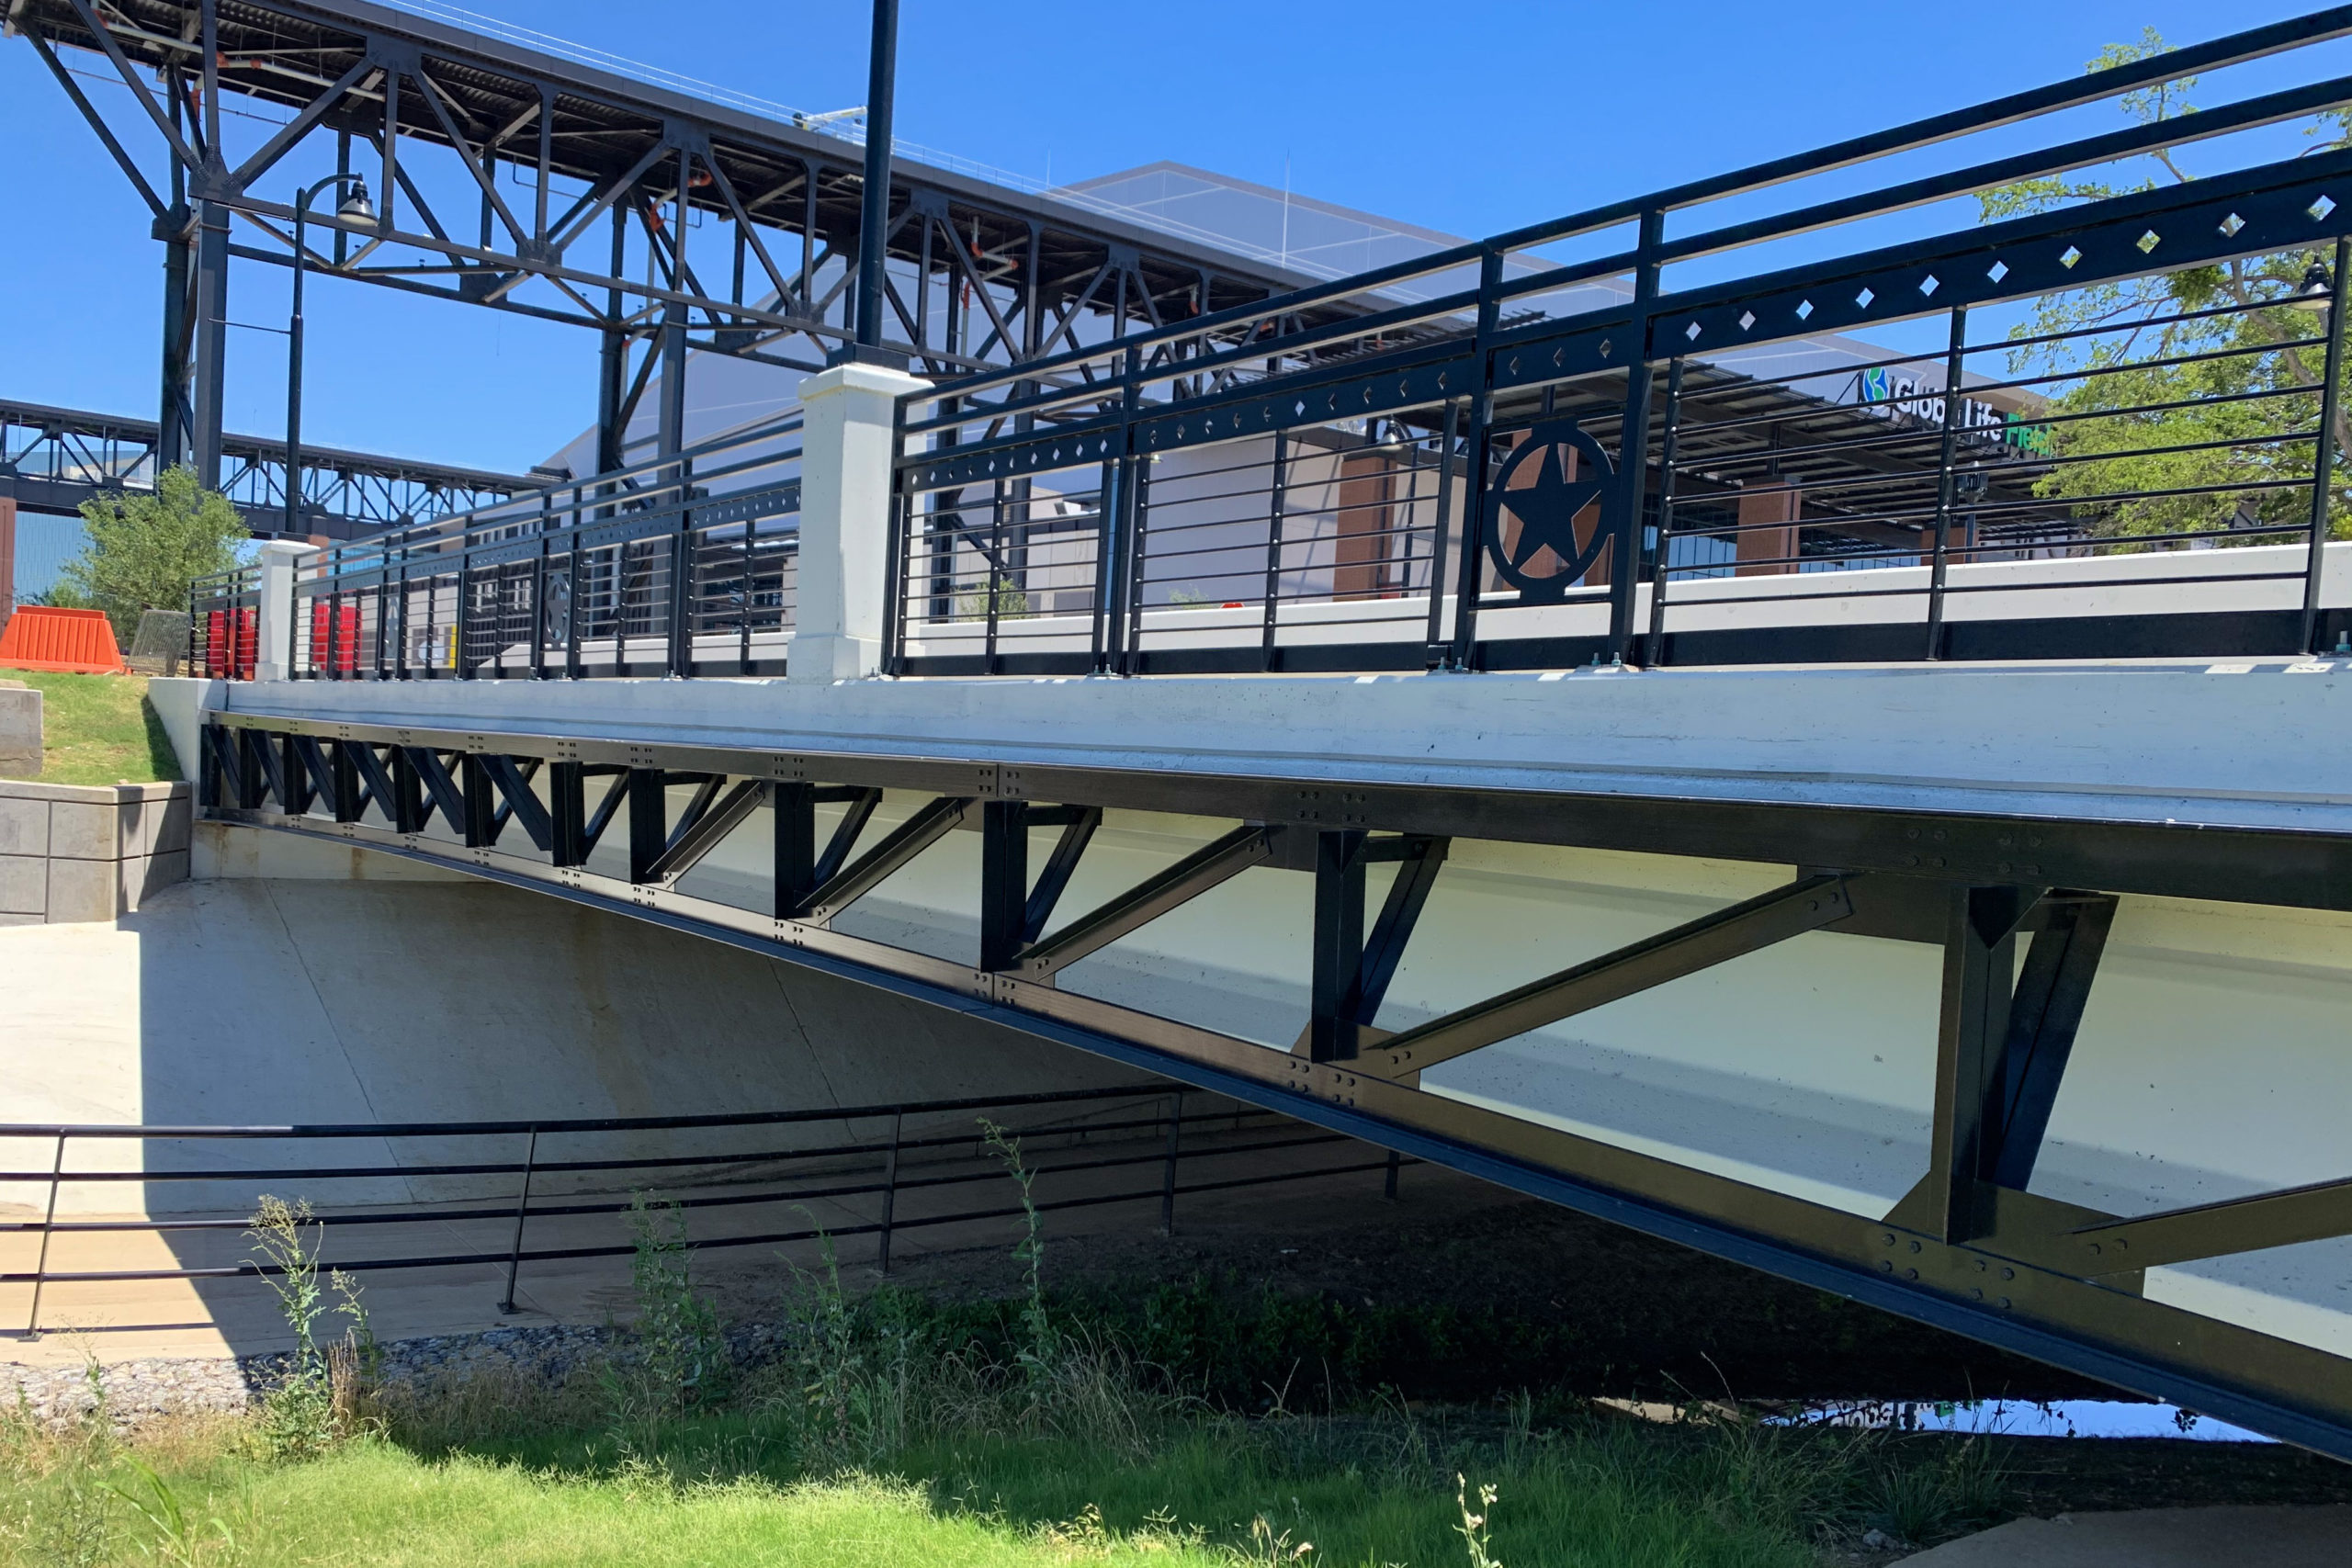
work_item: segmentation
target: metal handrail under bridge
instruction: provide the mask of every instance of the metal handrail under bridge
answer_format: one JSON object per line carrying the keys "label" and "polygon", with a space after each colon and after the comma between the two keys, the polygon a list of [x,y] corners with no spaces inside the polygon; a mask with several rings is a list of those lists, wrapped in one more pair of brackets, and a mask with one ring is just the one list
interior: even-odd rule
{"label": "metal handrail under bridge", "polygon": [[[298,1193],[356,1181],[514,1178],[514,1197],[492,1202],[305,1204],[319,1240],[385,1225],[447,1226],[485,1223],[512,1232],[506,1247],[466,1252],[316,1247],[315,1266],[352,1273],[489,1267],[505,1270],[499,1311],[514,1314],[523,1264],[624,1258],[638,1249],[634,1240],[526,1246],[529,1222],[623,1216],[646,1201],[709,1221],[763,1210],[752,1229],[707,1224],[684,1240],[700,1252],[873,1236],[876,1268],[888,1273],[897,1235],[1023,1216],[1021,1202],[902,1212],[900,1195],[963,1198],[964,1189],[1004,1184],[1008,1171],[983,1146],[989,1118],[1006,1117],[1028,1173],[1046,1185],[1032,1203],[1038,1213],[1154,1201],[1161,1230],[1172,1233],[1178,1197],[1383,1170],[1392,1198],[1402,1160],[1394,1153],[1295,1167],[1249,1158],[1349,1143],[1238,1103],[1205,1107],[1182,1086],[1136,1086],[773,1111],[673,1116],[278,1125],[0,1124],[0,1143],[27,1143],[53,1151],[48,1169],[0,1170],[0,1183],[46,1191],[41,1218],[0,1225],[38,1240],[32,1268],[0,1271],[0,1285],[30,1287],[23,1335],[40,1336],[44,1293],[51,1286],[268,1278],[286,1269],[259,1257],[146,1267],[51,1267],[54,1239],[242,1235],[257,1224],[249,1206],[229,1214],[153,1213],[155,1191],[230,1188],[257,1195],[263,1183],[300,1183]],[[420,1140],[521,1145],[522,1158],[424,1159],[380,1166],[315,1160],[300,1166],[74,1168],[71,1145],[136,1144],[142,1151],[231,1143],[311,1146]],[[820,1123],[868,1131],[805,1145],[553,1158],[541,1145],[634,1134],[785,1129]],[[128,1187],[150,1195],[149,1212],[135,1217],[60,1218],[63,1189]],[[806,1205],[869,1200],[875,1216],[820,1225]],[[1150,1184],[1101,1190],[1078,1179],[1147,1167]],[[1035,1112],[1092,1107],[1108,1112],[1037,1120]],[[775,1230],[773,1212],[798,1213],[808,1224]],[[1098,1141],[1145,1148],[1086,1153]],[[1204,1161],[1218,1168],[1205,1177],[1185,1174]]]}

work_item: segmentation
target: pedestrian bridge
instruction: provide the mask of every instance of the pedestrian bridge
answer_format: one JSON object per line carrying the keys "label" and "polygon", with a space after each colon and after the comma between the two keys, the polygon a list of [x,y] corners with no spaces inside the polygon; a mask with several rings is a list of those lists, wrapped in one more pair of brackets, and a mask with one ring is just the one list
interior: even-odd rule
{"label": "pedestrian bridge", "polygon": [[[259,868],[353,845],[703,936],[1229,1096],[2352,1458],[2352,1181],[2341,1127],[2352,1093],[2352,566],[2338,446],[2352,150],[2251,151],[2197,181],[1974,223],[1952,199],[2170,145],[2165,123],[1886,174],[1869,196],[1791,196],[1767,217],[1705,214],[1818,177],[2352,30],[2335,11],[1287,296],[1164,322],[950,380],[849,363],[737,431],[536,495],[317,552],[284,547],[198,597],[200,680],[156,687],[220,854]],[[2342,96],[2329,82],[2242,98],[2198,119],[2223,147]],[[2201,400],[2157,375],[2189,353],[2233,368],[2228,433],[2177,420]],[[2152,325],[2130,344],[2065,302],[2144,284]],[[2254,279],[2237,294],[2183,303],[2160,280],[2193,267]],[[900,288],[961,287],[925,259]],[[2191,351],[2165,326],[2222,323]]]}

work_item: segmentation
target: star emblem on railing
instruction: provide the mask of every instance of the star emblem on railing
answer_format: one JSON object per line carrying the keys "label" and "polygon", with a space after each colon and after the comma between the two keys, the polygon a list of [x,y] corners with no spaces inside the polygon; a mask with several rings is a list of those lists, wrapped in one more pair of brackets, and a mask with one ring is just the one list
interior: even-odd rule
{"label": "star emblem on railing", "polygon": [[1574,424],[1561,420],[1533,427],[1510,454],[1488,493],[1486,545],[1498,575],[1528,602],[1558,602],[1569,588],[1583,581],[1603,558],[1611,539],[1600,501],[1615,488],[1616,468],[1596,441]]}

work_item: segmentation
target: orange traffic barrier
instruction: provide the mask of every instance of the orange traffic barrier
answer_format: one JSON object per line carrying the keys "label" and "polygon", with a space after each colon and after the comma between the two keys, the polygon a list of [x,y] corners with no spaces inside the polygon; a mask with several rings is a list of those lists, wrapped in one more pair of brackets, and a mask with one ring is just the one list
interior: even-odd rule
{"label": "orange traffic barrier", "polygon": [[43,671],[116,674],[125,667],[108,619],[102,611],[37,606],[18,607],[0,635],[0,666]]}

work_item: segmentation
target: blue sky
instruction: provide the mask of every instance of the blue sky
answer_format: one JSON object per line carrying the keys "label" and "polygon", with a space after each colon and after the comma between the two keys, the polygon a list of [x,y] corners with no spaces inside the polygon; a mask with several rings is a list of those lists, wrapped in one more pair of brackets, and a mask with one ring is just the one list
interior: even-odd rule
{"label": "blue sky", "polygon": [[[2089,0],[2048,6],[1658,4],[1638,6],[1504,3],[1295,5],[1200,0],[1159,6],[903,0],[899,137],[1037,177],[1067,181],[1170,157],[1317,197],[1458,233],[1483,234],[2072,74],[2102,46],[2154,26],[2181,42],[2296,14],[2292,4]],[[13,218],[0,254],[0,396],[153,416],[162,264],[142,209],[26,43],[0,40],[0,199]],[[586,333],[350,285],[312,283],[306,434],[314,442],[505,468],[523,468],[565,443],[594,417],[594,340]],[[471,0],[477,11],[812,111],[857,104],[865,94],[866,8],[681,0],[657,6],[603,0]],[[283,426],[283,338],[243,329],[232,334],[230,425],[267,435]],[[231,319],[282,326],[285,286],[276,268],[236,274]]]}

